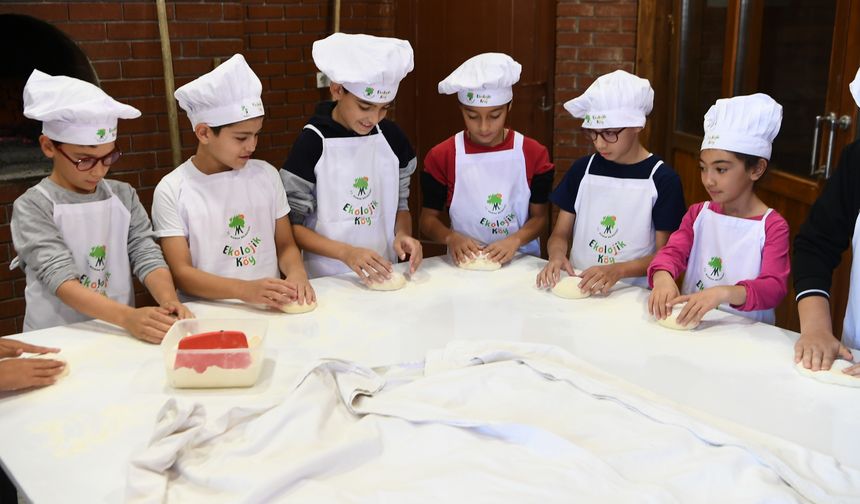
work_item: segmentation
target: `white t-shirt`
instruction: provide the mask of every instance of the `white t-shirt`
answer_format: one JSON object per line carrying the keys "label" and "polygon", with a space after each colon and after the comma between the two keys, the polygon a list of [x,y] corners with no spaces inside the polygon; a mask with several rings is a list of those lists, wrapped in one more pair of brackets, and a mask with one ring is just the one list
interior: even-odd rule
{"label": "white t-shirt", "polygon": [[[184,211],[181,197],[183,188],[205,177],[214,176],[204,174],[197,169],[189,159],[164,177],[158,184],[154,193],[152,208],[152,221],[156,237],[189,236],[189,224],[184,217],[188,213]],[[261,160],[251,159],[239,172],[247,183],[247,187],[253,187],[255,195],[275,203],[271,206],[275,211],[272,217],[273,222],[291,212],[288,200],[278,170],[270,164]]]}

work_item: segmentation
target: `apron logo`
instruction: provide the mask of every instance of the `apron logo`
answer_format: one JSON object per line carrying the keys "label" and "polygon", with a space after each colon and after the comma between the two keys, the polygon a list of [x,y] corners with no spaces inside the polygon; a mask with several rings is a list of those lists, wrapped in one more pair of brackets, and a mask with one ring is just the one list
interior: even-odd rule
{"label": "apron logo", "polygon": [[256,262],[255,255],[262,241],[260,237],[255,237],[243,246],[243,244],[235,248],[228,244],[222,250],[222,254],[231,257],[235,259],[235,267],[255,266]]}
{"label": "apron logo", "polygon": [[228,225],[228,237],[235,239],[242,239],[250,232],[250,226],[246,226],[245,215],[240,213],[229,218]]}
{"label": "apron logo", "polygon": [[698,291],[703,291],[705,288],[705,286],[702,280],[698,280],[695,286]]}
{"label": "apron logo", "polygon": [[81,275],[79,279],[80,284],[93,291],[104,296],[108,296],[107,291],[109,283],[110,272],[106,272],[103,279],[92,278],[85,274]]}
{"label": "apron logo", "polygon": [[721,280],[724,276],[722,260],[720,257],[714,256],[709,260],[705,269],[705,274],[708,278],[712,280],[717,281]]}
{"label": "apron logo", "polygon": [[598,232],[602,237],[607,238],[611,238],[615,236],[618,232],[617,223],[617,217],[612,215],[607,215],[601,219],[599,227]]}
{"label": "apron logo", "polygon": [[90,268],[96,271],[101,271],[105,269],[106,247],[105,245],[98,245],[92,247],[88,255],[88,262]]}
{"label": "apron logo", "polygon": [[367,176],[355,178],[352,186],[351,193],[354,198],[361,200],[366,198],[370,196],[371,192],[369,185],[369,179]]}
{"label": "apron logo", "polygon": [[494,214],[499,214],[505,211],[506,206],[503,202],[503,197],[501,193],[492,193],[488,195],[486,202],[486,208],[489,213]]}

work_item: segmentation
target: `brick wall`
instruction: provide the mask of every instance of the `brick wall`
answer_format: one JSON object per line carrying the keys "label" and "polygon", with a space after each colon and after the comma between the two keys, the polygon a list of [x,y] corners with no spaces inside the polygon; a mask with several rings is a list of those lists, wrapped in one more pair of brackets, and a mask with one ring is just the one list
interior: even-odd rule
{"label": "brick wall", "polygon": [[556,109],[554,141],[554,156],[557,169],[555,180],[559,181],[574,160],[588,153],[592,144],[579,131],[580,120],[574,119],[562,108],[565,102],[580,95],[599,76],[617,69],[633,72],[635,59],[637,0],[558,0],[557,17],[555,97]]}
{"label": "brick wall", "polygon": [[[332,31],[332,2],[327,0],[282,0],[186,1],[167,1],[167,11],[177,87],[212,69],[215,57],[223,60],[241,51],[262,80],[267,117],[255,156],[278,166],[283,162],[291,144],[317,103],[326,93],[315,88],[315,69],[311,57],[311,43]],[[24,14],[53,24],[77,44],[91,61],[103,88],[114,97],[142,110],[142,118],[121,123],[119,146],[127,155],[111,170],[110,177],[125,181],[136,187],[145,206],[149,208],[154,186],[172,167],[155,1],[92,2],[84,1],[7,1],[0,3],[0,14]],[[20,270],[8,271],[8,263],[15,253],[11,246],[9,224],[12,201],[36,181],[0,185],[0,335],[21,332],[24,309],[23,291],[25,283]],[[341,30],[349,32],[359,31],[379,35],[392,35],[394,26],[393,0],[343,0],[341,12]],[[190,156],[196,146],[188,121],[180,110],[179,126],[182,133],[183,158]],[[146,296],[138,296],[139,303],[146,302]]]}

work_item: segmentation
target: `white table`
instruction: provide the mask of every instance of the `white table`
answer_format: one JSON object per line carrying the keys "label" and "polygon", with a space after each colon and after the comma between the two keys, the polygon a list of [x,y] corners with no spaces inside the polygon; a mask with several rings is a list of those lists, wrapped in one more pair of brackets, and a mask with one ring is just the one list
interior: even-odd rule
{"label": "white table", "polygon": [[696,332],[670,331],[650,322],[645,306],[648,290],[619,284],[609,296],[567,301],[534,287],[535,276],[546,262],[522,256],[495,273],[459,270],[440,258],[427,259],[404,290],[392,292],[368,291],[351,275],[313,280],[320,306],[309,314],[286,315],[229,303],[200,302],[188,304],[198,317],[260,317],[268,319],[267,360],[260,382],[254,388],[212,391],[172,390],[166,385],[160,348],[137,341],[102,323],[91,322],[15,336],[28,342],[61,347],[71,366],[71,375],[55,386],[25,393],[0,395],[0,463],[29,498],[36,502],[122,502],[126,462],[148,443],[157,411],[170,396],[201,401],[212,412],[284,395],[291,376],[309,359],[337,357],[375,366],[422,359],[428,349],[438,348],[455,339],[494,339],[538,342],[557,345],[614,374],[682,404],[753,429],[760,430],[837,458],[844,465],[860,469],[860,390],[815,382],[797,374],[793,367],[793,346],[798,334],[719,312],[710,313]]}

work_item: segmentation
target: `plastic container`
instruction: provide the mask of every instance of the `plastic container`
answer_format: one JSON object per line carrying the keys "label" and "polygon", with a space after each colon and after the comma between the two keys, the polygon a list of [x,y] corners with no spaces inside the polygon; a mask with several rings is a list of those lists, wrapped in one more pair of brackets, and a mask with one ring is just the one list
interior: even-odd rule
{"label": "plastic container", "polygon": [[[250,387],[256,383],[261,372],[264,354],[263,348],[268,327],[268,321],[260,319],[187,319],[175,322],[162,341],[161,346],[163,352],[167,381],[173,388],[217,388]],[[181,339],[189,335],[214,331],[240,331],[245,334],[248,342],[248,349],[179,350],[178,346]]]}

